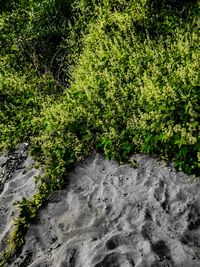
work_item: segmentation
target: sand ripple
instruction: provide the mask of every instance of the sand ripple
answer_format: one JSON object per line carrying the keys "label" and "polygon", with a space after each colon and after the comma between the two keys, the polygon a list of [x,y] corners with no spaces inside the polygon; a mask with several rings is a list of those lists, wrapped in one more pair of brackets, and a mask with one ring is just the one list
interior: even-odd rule
{"label": "sand ripple", "polygon": [[129,267],[133,266],[142,267],[157,267],[161,266],[194,267],[200,266],[200,182],[192,181],[190,177],[182,173],[176,173],[170,168],[155,159],[145,156],[137,155],[133,157],[138,163],[138,168],[134,169],[127,165],[119,165],[113,161],[107,161],[97,155],[80,163],[69,176],[69,188],[50,195],[47,207],[40,210],[37,220],[30,228],[26,236],[26,243],[20,256],[14,260],[9,266],[30,267],[119,267]]}

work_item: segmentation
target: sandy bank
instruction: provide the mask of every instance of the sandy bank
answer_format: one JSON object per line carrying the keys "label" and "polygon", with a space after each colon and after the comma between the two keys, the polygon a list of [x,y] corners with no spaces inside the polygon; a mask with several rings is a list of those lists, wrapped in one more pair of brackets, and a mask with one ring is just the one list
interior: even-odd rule
{"label": "sandy bank", "polygon": [[157,160],[146,156],[137,155],[133,157],[139,165],[135,170],[128,165],[119,165],[113,161],[107,161],[97,155],[79,164],[69,176],[69,188],[50,195],[47,207],[41,209],[36,221],[30,228],[26,236],[26,243],[20,256],[12,261],[8,266],[31,267],[109,267],[115,266],[124,267],[132,266],[143,267],[147,266],[156,267],[163,266],[186,267],[195,267],[200,266],[200,181],[192,182],[191,177],[181,173],[177,173]]}
{"label": "sandy bank", "polygon": [[13,220],[17,215],[17,209],[14,203],[23,199],[23,197],[31,197],[36,190],[35,183],[35,177],[41,173],[33,167],[33,160],[28,156],[27,149],[27,144],[23,144],[11,154],[5,154],[0,157],[0,253],[4,250],[5,246],[5,241],[8,237],[13,225]]}

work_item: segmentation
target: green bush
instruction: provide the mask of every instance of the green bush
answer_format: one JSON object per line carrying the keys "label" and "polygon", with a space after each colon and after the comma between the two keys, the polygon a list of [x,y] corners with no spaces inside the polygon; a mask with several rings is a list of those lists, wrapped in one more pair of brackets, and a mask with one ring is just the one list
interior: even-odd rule
{"label": "green bush", "polygon": [[63,92],[63,84],[67,81],[68,73],[63,71],[61,62],[58,60],[65,55],[61,47],[62,41],[67,36],[69,31],[67,26],[71,13],[71,8],[70,1],[45,0],[41,1],[10,1],[2,2],[0,18],[0,28],[1,32],[0,37],[0,102],[1,106],[0,113],[0,128],[1,132],[0,141],[0,147],[12,147],[18,143],[28,139],[32,136],[36,134],[36,125],[34,125],[35,118],[40,116],[40,111],[44,103],[49,103],[59,98],[59,94]]}
{"label": "green bush", "polygon": [[[164,35],[154,35],[147,30],[145,34],[145,39],[140,36],[135,28],[135,24],[148,28],[155,19],[153,15],[150,21],[146,1],[126,4],[122,7],[114,9],[106,1],[105,5],[97,8],[98,15],[96,19],[91,21],[89,31],[84,38],[82,52],[77,60],[71,76],[71,85],[65,93],[62,100],[63,104],[55,104],[52,108],[44,110],[44,119],[46,126],[46,136],[41,137],[44,154],[54,155],[57,137],[60,143],[67,144],[66,137],[69,132],[78,143],[72,143],[71,154],[75,153],[77,146],[81,147],[81,151],[92,142],[96,148],[102,149],[109,158],[113,157],[119,160],[124,160],[134,151],[149,153],[155,153],[165,158],[173,159],[177,168],[186,172],[199,174],[199,168],[198,153],[200,148],[199,131],[199,101],[200,97],[199,84],[199,46],[198,37],[199,21],[190,17],[190,23],[176,17],[175,29],[170,33],[171,21],[171,14],[165,14],[160,25],[165,25],[166,31]],[[58,161],[62,158],[59,152]]]}

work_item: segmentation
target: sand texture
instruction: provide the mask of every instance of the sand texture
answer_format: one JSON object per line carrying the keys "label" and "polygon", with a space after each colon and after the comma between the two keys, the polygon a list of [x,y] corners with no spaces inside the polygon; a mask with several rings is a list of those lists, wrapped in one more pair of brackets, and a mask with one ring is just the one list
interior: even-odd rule
{"label": "sand texture", "polygon": [[[133,266],[142,267],[171,267],[200,267],[200,180],[195,181],[190,177],[181,172],[177,173],[170,167],[161,162],[147,156],[137,155],[133,157],[137,162],[137,168],[133,168],[128,165],[120,165],[115,162],[102,159],[98,154],[80,163],[69,175],[69,186],[64,190],[55,192],[49,197],[47,206],[41,209],[35,222],[30,227],[27,233],[25,245],[22,250],[21,254],[10,262],[7,267],[92,267],[129,267]],[[16,183],[16,190],[25,183],[29,183],[30,175]],[[1,206],[3,204],[1,195]]]}
{"label": "sand texture", "polygon": [[5,248],[5,241],[8,237],[13,225],[13,220],[17,215],[18,211],[14,203],[23,199],[23,197],[31,197],[36,189],[35,182],[34,178],[40,174],[39,170],[33,168],[33,160],[28,156],[27,149],[27,144],[23,144],[11,154],[5,154],[0,157],[0,254]]}

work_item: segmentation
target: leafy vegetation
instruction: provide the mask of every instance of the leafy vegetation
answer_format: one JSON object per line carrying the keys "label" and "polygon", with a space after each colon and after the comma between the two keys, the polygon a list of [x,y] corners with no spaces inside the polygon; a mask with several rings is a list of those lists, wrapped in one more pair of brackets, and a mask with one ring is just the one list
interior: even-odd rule
{"label": "leafy vegetation", "polygon": [[1,2],[0,27],[0,132],[0,149],[12,149],[18,142],[29,141],[32,154],[46,167],[46,178],[42,180],[39,192],[32,200],[24,200],[19,204],[20,214],[16,222],[15,231],[11,238],[10,246],[3,259],[9,258],[13,249],[23,244],[23,237],[28,225],[35,217],[38,209],[44,202],[49,193],[63,185],[68,170],[94,150],[104,153],[105,157],[125,161],[133,152],[141,152],[149,154],[156,154],[165,159],[173,160],[176,168],[190,174],[200,175],[200,139],[199,130],[200,112],[199,55],[200,1],[189,1],[167,0],[162,1],[154,0],[102,0],[73,0],[11,1]]}

